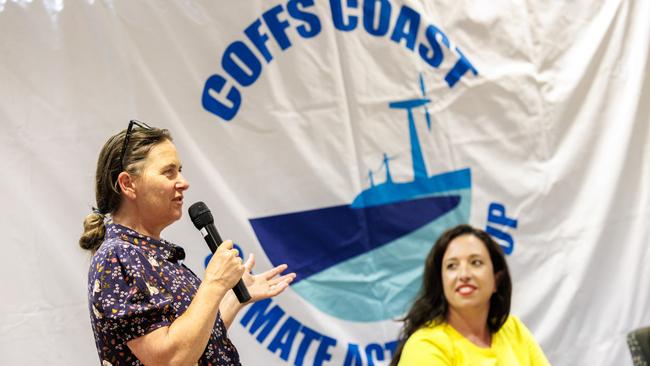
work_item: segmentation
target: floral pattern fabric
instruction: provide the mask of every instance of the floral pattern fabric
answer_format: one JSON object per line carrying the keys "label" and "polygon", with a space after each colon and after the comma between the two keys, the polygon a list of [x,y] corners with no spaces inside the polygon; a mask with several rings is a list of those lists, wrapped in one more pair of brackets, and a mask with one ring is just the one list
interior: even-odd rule
{"label": "floral pattern fabric", "polygon": [[[126,343],[161,327],[168,326],[188,308],[201,282],[193,272],[179,262],[177,253],[182,252],[182,248],[164,240],[158,240],[144,236],[126,227],[112,223],[109,219],[106,223],[106,233],[104,241],[91,260],[88,279],[88,296],[91,321],[101,365],[143,365],[132,353]],[[240,365],[239,356],[235,347],[227,337],[226,329],[219,313],[205,350],[198,363],[200,365]]]}

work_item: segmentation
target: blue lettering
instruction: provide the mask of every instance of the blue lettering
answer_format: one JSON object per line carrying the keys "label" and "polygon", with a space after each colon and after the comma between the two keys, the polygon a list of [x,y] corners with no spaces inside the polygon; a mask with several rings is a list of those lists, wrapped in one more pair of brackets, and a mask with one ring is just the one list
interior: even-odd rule
{"label": "blue lettering", "polygon": [[315,356],[313,364],[315,366],[319,366],[323,364],[323,362],[327,361],[331,359],[331,355],[328,350],[328,348],[335,346],[337,342],[335,339],[323,335]]}
{"label": "blue lettering", "polygon": [[514,249],[514,241],[511,235],[504,231],[489,225],[492,224],[500,225],[512,228],[517,228],[518,220],[506,216],[505,205],[494,202],[488,206],[488,224],[486,227],[486,232],[494,237],[502,247],[506,255],[510,255]]}
{"label": "blue lettering", "polygon": [[[302,38],[313,38],[322,31],[321,21],[316,13],[305,10],[314,7],[316,0],[287,0],[286,7],[287,14],[281,15],[286,9],[281,4],[269,9],[243,30],[250,43],[237,40],[227,46],[221,58],[221,65],[225,73],[233,79],[228,79],[218,74],[211,75],[206,81],[202,95],[202,105],[208,111],[226,121],[232,120],[236,115],[242,103],[242,96],[239,87],[247,87],[258,81],[263,69],[259,54],[269,64],[274,58],[268,44],[272,36],[281,49],[285,50],[292,46],[288,33],[291,18],[297,20],[296,31]],[[421,59],[434,68],[439,68],[444,59],[443,44],[451,51],[451,44],[447,36],[434,25],[428,25],[423,34],[425,39],[418,44],[418,38],[421,16],[418,12],[409,6],[402,5],[390,36],[391,41],[404,45],[413,52],[418,45],[418,52]],[[390,0],[363,0],[363,9],[359,9],[359,0],[329,0],[333,24],[337,30],[347,32],[355,30],[359,22],[358,12],[362,11],[364,28],[370,34],[376,36],[385,36],[391,29],[391,18],[392,6]],[[459,58],[443,78],[451,89],[470,70],[475,75],[479,75],[476,69],[458,47],[453,48]],[[259,55],[253,52],[253,48],[258,51]],[[262,29],[263,22],[267,29]],[[235,85],[226,85],[230,82]]]}
{"label": "blue lettering", "polygon": [[247,27],[244,32],[262,55],[267,62],[267,63],[272,60],[272,56],[266,46],[266,43],[269,39],[268,35],[260,32],[261,21],[258,19]]}
{"label": "blue lettering", "polygon": [[304,21],[309,27],[305,26],[304,24],[297,27],[297,33],[304,38],[310,38],[316,36],[321,30],[321,24],[319,18],[314,14],[302,11],[300,9],[297,5],[301,5],[304,7],[310,7],[314,5],[314,0],[290,0],[287,5],[288,13],[295,19]]}
{"label": "blue lettering", "polygon": [[394,30],[390,39],[399,44],[402,39],[406,40],[406,45],[409,49],[414,50],[420,22],[420,15],[410,7],[406,6],[402,6],[399,13]]}
{"label": "blue lettering", "polygon": [[202,98],[202,104],[204,109],[229,122],[236,114],[241,104],[241,95],[238,89],[233,86],[230,87],[226,95],[225,100],[220,97],[226,83],[226,78],[216,74],[209,77],[205,83]]}
{"label": "blue lettering", "polygon": [[468,70],[472,71],[474,75],[478,74],[477,70],[474,67],[464,55],[457,46],[455,49],[458,54],[460,58],[448,73],[445,77],[445,81],[447,82],[449,87],[452,88],[456,83]]}
{"label": "blue lettering", "polygon": [[[302,366],[305,361],[305,357],[313,343],[319,343],[315,353],[313,361],[313,366],[320,366],[325,362],[333,358],[329,349],[337,344],[336,340],[319,333],[308,327],[303,325],[297,320],[290,315],[272,338],[267,348],[271,353],[275,353],[280,350],[279,357],[285,361],[288,361],[292,351],[296,336],[300,332],[304,335],[300,342],[294,362],[294,366]],[[249,332],[253,335],[260,329],[259,333],[256,338],[259,343],[263,343],[273,329],[286,312],[276,305],[269,310],[271,299],[266,299],[254,303],[244,316],[240,322],[245,328],[250,325]]]}
{"label": "blue lettering", "polygon": [[[372,343],[367,345],[365,350],[367,361],[368,366],[374,366],[374,362],[375,358],[378,361],[383,361],[385,357],[384,356],[384,350],[381,345],[374,343]],[[374,353],[375,357],[372,357]]]}
{"label": "blue lettering", "polygon": [[295,366],[302,366],[304,359],[304,357],[308,350],[312,342],[312,341],[320,339],[322,335],[308,327],[303,325],[300,331],[304,334],[303,338],[299,346],[296,357],[294,363]]}
{"label": "blue lettering", "polygon": [[428,42],[430,46],[430,48],[423,44],[419,44],[419,53],[422,59],[430,65],[435,68],[439,67],[443,59],[443,53],[441,48],[438,42],[437,35],[440,35],[443,43],[449,48],[450,44],[448,39],[446,35],[436,27],[433,25],[429,25],[426,30],[425,34]]}
{"label": "blue lettering", "polygon": [[391,359],[394,357],[395,352],[398,342],[397,340],[393,341],[392,341],[385,343],[384,347],[388,350],[390,351]]}
{"label": "blue lettering", "polygon": [[488,210],[488,222],[500,225],[504,225],[513,228],[517,228],[518,220],[507,217],[506,214],[505,205],[498,203],[494,202],[489,205]]}
{"label": "blue lettering", "polygon": [[359,349],[359,347],[357,344],[349,343],[348,348],[344,362],[344,366],[363,366],[363,363]]}
{"label": "blue lettering", "polygon": [[301,325],[294,318],[290,316],[284,323],[267,348],[273,353],[279,349],[281,350],[280,354],[280,358],[286,361],[288,359],[295,337],[299,330]]}
{"label": "blue lettering", "polygon": [[[347,24],[345,21],[341,2],[344,0],[330,0],[330,6],[332,14],[333,22],[336,29],[343,31],[351,31],[355,29],[357,25],[358,21],[358,16],[349,15],[347,19]],[[358,0],[347,0],[348,8],[358,8]]]}
{"label": "blue lettering", "polygon": [[[241,86],[248,86],[255,82],[261,73],[261,64],[251,50],[242,41],[235,41],[229,45],[224,53],[222,60],[222,66],[224,70],[238,82]],[[248,70],[244,70],[241,66],[246,66]]]}
{"label": "blue lettering", "polygon": [[514,249],[514,242],[512,236],[509,234],[493,227],[488,225],[486,228],[486,232],[495,238],[498,243],[502,248],[505,255],[510,255]]}
{"label": "blue lettering", "polygon": [[283,12],[282,5],[277,5],[264,13],[262,16],[267,26],[271,32],[279,46],[284,50],[291,46],[291,43],[287,36],[285,31],[290,25],[288,21],[286,20],[279,21],[278,14]]}
{"label": "blue lettering", "polygon": [[255,319],[249,330],[250,333],[254,335],[257,330],[261,327],[264,326],[256,338],[258,342],[262,343],[281,318],[286,312],[276,305],[272,309],[267,312],[267,309],[271,303],[271,299],[266,299],[253,303],[240,322],[244,329],[255,317]]}
{"label": "blue lettering", "polygon": [[[376,36],[383,36],[388,32],[391,10],[391,4],[386,0],[364,0],[363,15],[363,19],[364,27],[369,34]],[[376,6],[379,1],[379,18],[377,22],[375,21],[376,11]],[[377,25],[375,28],[375,22]]]}

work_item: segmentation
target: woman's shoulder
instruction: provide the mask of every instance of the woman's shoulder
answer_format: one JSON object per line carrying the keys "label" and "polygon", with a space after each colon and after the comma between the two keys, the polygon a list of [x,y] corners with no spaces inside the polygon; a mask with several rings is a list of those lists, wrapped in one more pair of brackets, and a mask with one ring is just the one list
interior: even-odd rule
{"label": "woman's shoulder", "polygon": [[435,324],[431,323],[417,330],[407,339],[401,356],[399,365],[441,365],[454,364],[455,356],[455,345],[456,340],[453,331],[449,330],[450,326],[447,323],[443,322]]}
{"label": "woman's shoulder", "polygon": [[446,333],[446,332],[445,328],[449,325],[445,322],[437,321],[432,321],[419,328],[414,334],[420,333],[425,334],[442,334]]}
{"label": "woman's shoulder", "polygon": [[527,363],[534,365],[550,365],[544,353],[534,336],[524,323],[517,316],[510,315],[503,327],[496,333],[499,337],[499,344],[503,346],[508,346],[520,360],[528,360]]}
{"label": "woman's shoulder", "polygon": [[118,237],[112,237],[105,240],[94,254],[92,260],[93,264],[99,264],[104,263],[113,266],[118,266],[126,264],[134,264],[139,263],[147,257],[142,248],[132,244],[127,241],[123,240]]}
{"label": "woman's shoulder", "polygon": [[511,314],[498,332],[500,334],[510,339],[527,339],[531,337],[530,332],[524,323],[516,316]]}
{"label": "woman's shoulder", "polygon": [[517,329],[525,326],[524,324],[518,316],[511,314],[510,314],[504,324],[504,327],[507,327],[513,329]]}
{"label": "woman's shoulder", "polygon": [[442,348],[448,348],[453,344],[454,340],[453,334],[448,328],[448,324],[444,322],[440,323],[430,323],[420,328],[411,335],[407,341],[407,343],[411,342],[417,344],[417,343],[422,344],[422,343],[438,345]]}

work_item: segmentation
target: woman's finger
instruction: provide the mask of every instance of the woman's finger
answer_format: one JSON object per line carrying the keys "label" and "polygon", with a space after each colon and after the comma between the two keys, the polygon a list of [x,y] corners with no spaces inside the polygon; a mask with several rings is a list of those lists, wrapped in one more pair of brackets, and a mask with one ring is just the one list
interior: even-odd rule
{"label": "woman's finger", "polygon": [[265,272],[261,274],[266,280],[272,279],[274,277],[281,273],[288,268],[287,264],[282,264]]}
{"label": "woman's finger", "polygon": [[295,277],[296,276],[295,273],[290,273],[280,277],[269,280],[269,284],[270,284],[274,285],[284,281],[284,282],[291,283]]}
{"label": "woman's finger", "polygon": [[246,270],[248,273],[252,272],[252,270],[255,264],[255,260],[254,255],[253,253],[250,253],[248,258],[245,264]]}

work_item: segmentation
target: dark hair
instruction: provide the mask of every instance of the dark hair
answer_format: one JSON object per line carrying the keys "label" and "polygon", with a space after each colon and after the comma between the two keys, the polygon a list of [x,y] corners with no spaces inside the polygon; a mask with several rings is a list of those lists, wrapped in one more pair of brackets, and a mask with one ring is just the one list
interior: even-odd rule
{"label": "dark hair", "polygon": [[490,332],[495,333],[500,329],[507,319],[509,314],[511,301],[512,285],[508,267],[501,247],[485,231],[463,224],[445,231],[438,239],[426,259],[423,276],[422,286],[411,308],[405,317],[401,319],[404,323],[400,333],[398,345],[390,365],[397,365],[401,356],[402,350],[406,341],[415,331],[432,322],[440,324],[446,320],[449,308],[444,294],[442,278],[442,262],[444,254],[452,241],[456,238],[463,235],[473,235],[484,243],[492,261],[497,289],[490,299],[490,304],[487,325]]}
{"label": "dark hair", "polygon": [[[91,214],[87,215],[83,223],[84,231],[79,240],[81,248],[95,252],[101,244],[105,234],[104,219],[105,215],[115,213],[121,204],[121,191],[117,179],[122,170],[120,160],[126,133],[126,129],[111,137],[105,143],[99,155],[96,171],[95,182],[96,207]],[[173,141],[168,129],[150,128],[133,128],[131,132],[124,156],[124,171],[136,176],[141,172],[142,164],[151,149],[156,145],[165,141]]]}

